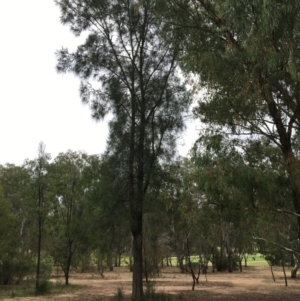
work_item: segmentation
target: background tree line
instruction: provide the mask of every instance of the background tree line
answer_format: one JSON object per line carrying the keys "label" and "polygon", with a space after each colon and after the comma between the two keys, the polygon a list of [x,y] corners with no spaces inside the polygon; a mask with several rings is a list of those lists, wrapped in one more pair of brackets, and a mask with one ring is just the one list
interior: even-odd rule
{"label": "background tree line", "polygon": [[65,283],[68,284],[69,274],[71,266],[80,267],[83,271],[94,265],[100,270],[104,264],[112,268],[114,264],[120,265],[120,259],[125,250],[129,250],[131,241],[128,228],[128,204],[124,202],[124,198],[122,194],[122,179],[115,176],[107,166],[109,162],[97,156],[88,155],[82,152],[72,152],[62,153],[50,161],[50,155],[44,152],[44,146],[42,142],[39,147],[39,153],[37,158],[33,160],[26,160],[22,166],[16,166],[12,164],[1,165],[1,205],[3,209],[1,213],[1,284],[18,283],[25,277],[33,275],[36,280],[36,287],[49,278],[54,266],[58,266],[65,276]]}
{"label": "background tree line", "polygon": [[[184,273],[189,271],[191,256],[196,256],[202,267],[211,266],[211,271],[242,271],[249,254],[262,253],[271,265],[292,265],[292,272],[296,273],[299,250],[297,235],[297,221],[293,216],[293,208],[283,207],[287,199],[292,196],[291,184],[282,164],[279,150],[265,139],[256,141],[245,141],[242,151],[232,143],[220,136],[210,136],[196,142],[189,158],[178,158],[173,161],[157,165],[156,172],[145,198],[143,225],[143,277],[148,281],[153,277],[159,276],[161,267],[172,265],[176,257],[178,272]],[[0,262],[1,284],[19,283],[24,279],[35,279],[37,289],[52,276],[64,276],[67,285],[71,269],[81,272],[90,272],[102,275],[120,265],[128,265],[128,271],[132,269],[133,257],[129,202],[127,198],[126,169],[121,168],[114,154],[105,154],[101,157],[80,152],[67,151],[51,160],[41,142],[36,160],[26,160],[22,166],[7,164],[0,167],[1,207],[1,258]]]}

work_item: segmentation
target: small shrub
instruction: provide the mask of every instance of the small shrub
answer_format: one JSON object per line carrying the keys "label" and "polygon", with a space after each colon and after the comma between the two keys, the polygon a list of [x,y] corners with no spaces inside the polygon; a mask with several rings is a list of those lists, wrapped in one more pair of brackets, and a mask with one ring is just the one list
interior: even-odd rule
{"label": "small shrub", "polygon": [[3,256],[5,258],[1,258],[0,263],[0,284],[5,284],[3,285],[12,284],[18,284],[27,276],[29,276],[33,274],[34,268],[34,263],[31,259],[24,257],[20,256],[19,258],[13,258],[11,259],[8,255],[7,257]]}
{"label": "small shrub", "polygon": [[54,261],[52,257],[48,255],[43,255],[41,259],[40,266],[40,276],[42,280],[48,280],[51,278],[52,268],[54,265]]}
{"label": "small shrub", "polygon": [[42,257],[40,263],[40,279],[39,284],[35,291],[36,296],[37,295],[41,295],[49,293],[52,285],[50,281],[49,280],[51,277],[52,267],[54,264],[53,258],[51,256],[47,255],[42,255]]}
{"label": "small shrub", "polygon": [[49,293],[51,289],[51,283],[47,280],[41,280],[39,284],[35,291],[36,296],[37,295],[41,295]]}
{"label": "small shrub", "polygon": [[11,298],[15,298],[16,296],[15,291],[13,289],[11,292]]}
{"label": "small shrub", "polygon": [[146,282],[146,291],[145,289],[144,297],[145,301],[172,301],[172,296],[168,294],[161,292],[156,292],[154,287],[154,283],[150,282]]}
{"label": "small shrub", "polygon": [[2,298],[21,298],[25,297],[34,296],[35,295],[35,291],[33,287],[33,283],[29,281],[25,281],[25,284],[21,285],[14,285],[13,287],[9,286],[1,286],[0,289],[0,300],[2,300]]}
{"label": "small shrub", "polygon": [[116,295],[115,298],[117,301],[120,301],[124,300],[124,296],[123,289],[119,287]]}
{"label": "small shrub", "polygon": [[150,278],[157,277],[161,276],[160,275],[160,270],[158,262],[156,258],[146,258],[144,259],[143,268],[143,272],[146,282],[150,281]]}
{"label": "small shrub", "polygon": [[[215,255],[215,266],[218,272],[219,271],[224,271],[228,269],[228,258],[226,254],[222,254],[224,255],[222,257],[221,254],[220,250],[216,250]],[[238,263],[239,259],[237,255],[233,254],[232,257],[232,266],[233,270],[237,270],[238,268]]]}

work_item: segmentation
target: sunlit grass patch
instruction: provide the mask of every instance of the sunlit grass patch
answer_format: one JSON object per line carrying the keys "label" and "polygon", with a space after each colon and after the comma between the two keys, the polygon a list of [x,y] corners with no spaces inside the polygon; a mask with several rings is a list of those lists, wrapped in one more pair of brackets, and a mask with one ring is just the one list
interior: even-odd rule
{"label": "sunlit grass patch", "polygon": [[264,257],[261,253],[257,253],[255,254],[249,254],[248,257],[247,261],[247,265],[252,266],[263,266],[268,265],[268,264]]}

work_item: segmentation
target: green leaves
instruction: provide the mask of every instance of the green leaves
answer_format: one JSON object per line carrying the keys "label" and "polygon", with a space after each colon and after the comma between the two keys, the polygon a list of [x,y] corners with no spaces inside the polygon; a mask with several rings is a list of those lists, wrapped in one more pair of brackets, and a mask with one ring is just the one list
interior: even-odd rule
{"label": "green leaves", "polygon": [[285,129],[289,120],[293,123],[292,115],[296,112],[289,104],[297,102],[296,88],[298,80],[299,61],[295,58],[295,54],[299,52],[298,37],[300,30],[298,19],[298,3],[292,1],[288,3],[281,1],[250,1],[242,5],[238,2],[227,0],[221,4],[210,1],[199,1],[196,6],[190,3],[189,8],[186,1],[176,1],[168,2],[170,11],[165,16],[177,24],[177,30],[181,30],[184,37],[184,66],[186,71],[191,71],[200,75],[201,83],[208,91],[207,98],[200,99],[199,107],[194,113],[205,122],[230,129],[232,133],[239,134],[246,133],[264,135],[278,144],[279,137],[284,135],[279,128],[279,121],[274,110],[270,110],[270,101],[280,113],[281,121]]}

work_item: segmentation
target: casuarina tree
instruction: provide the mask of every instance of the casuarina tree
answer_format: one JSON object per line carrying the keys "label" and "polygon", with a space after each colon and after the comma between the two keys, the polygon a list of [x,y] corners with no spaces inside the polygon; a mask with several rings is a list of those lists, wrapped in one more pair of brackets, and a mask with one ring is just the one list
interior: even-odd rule
{"label": "casuarina tree", "polygon": [[131,230],[133,237],[133,254],[134,260],[132,290],[132,300],[139,300],[143,298],[142,272],[142,237],[144,201],[154,169],[159,158],[169,155],[175,150],[175,139],[183,126],[183,114],[188,104],[188,99],[180,79],[177,75],[176,59],[179,51],[176,45],[171,45],[160,37],[161,26],[156,20],[153,9],[153,1],[149,0],[142,1],[122,0],[86,0],[82,1],[56,0],[56,4],[60,7],[62,23],[70,26],[72,32],[76,35],[87,34],[86,42],[79,46],[75,52],[71,53],[64,48],[57,52],[58,61],[57,68],[58,72],[70,72],[78,76],[81,80],[80,92],[83,103],[89,103],[94,119],[102,119],[108,112],[112,113],[113,118],[110,125],[109,151],[118,154],[121,160],[120,164],[126,164],[127,200],[129,204]]}

